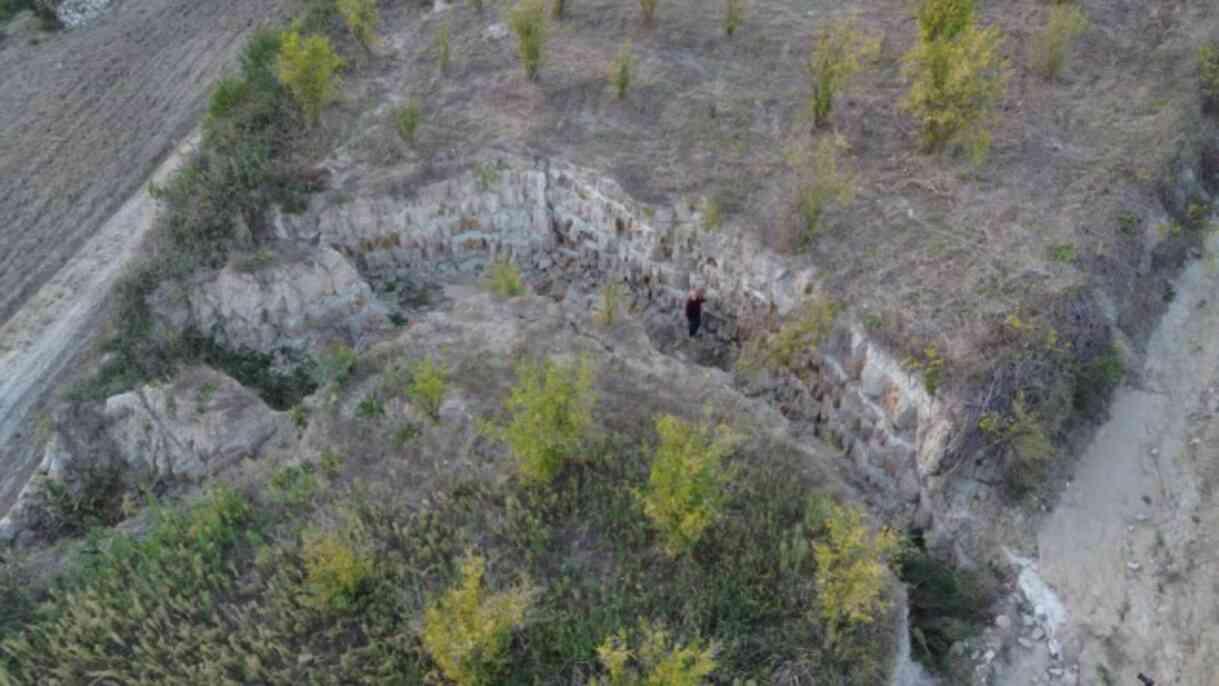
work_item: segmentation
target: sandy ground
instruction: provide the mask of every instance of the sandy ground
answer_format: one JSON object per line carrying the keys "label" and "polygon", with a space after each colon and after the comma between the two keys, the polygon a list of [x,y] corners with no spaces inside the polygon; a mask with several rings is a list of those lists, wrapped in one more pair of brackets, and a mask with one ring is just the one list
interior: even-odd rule
{"label": "sandy ground", "polygon": [[[86,28],[69,32],[8,37],[0,46],[0,221],[0,512],[5,512],[35,464],[28,440],[33,430],[31,413],[98,329],[101,311],[113,281],[152,221],[153,204],[142,185],[197,123],[211,83],[232,60],[249,30],[278,11],[279,0],[143,0],[118,4],[112,12]],[[161,168],[162,174],[178,162],[175,156]]]}
{"label": "sandy ground", "polygon": [[[1177,282],[1175,299],[1151,340],[1139,383],[1119,390],[1110,417],[1079,462],[1074,479],[1037,533],[1040,574],[1062,600],[1067,616],[1057,632],[1068,664],[1079,661],[1079,684],[1137,684],[1137,674],[1144,673],[1159,685],[1212,686],[1219,683],[1219,590],[1214,532],[1219,530],[1219,509],[1215,486],[1219,478],[1219,284],[1219,269],[1212,258],[1193,263]],[[1025,686],[1045,677],[1047,651],[1021,652],[999,683],[1009,686]]]}
{"label": "sandy ground", "polygon": [[248,30],[274,14],[281,0],[128,0],[82,30],[11,37],[0,44],[0,218],[0,323],[8,320],[27,298],[71,258],[99,227],[131,197],[173,147],[197,124],[209,86],[239,49]]}

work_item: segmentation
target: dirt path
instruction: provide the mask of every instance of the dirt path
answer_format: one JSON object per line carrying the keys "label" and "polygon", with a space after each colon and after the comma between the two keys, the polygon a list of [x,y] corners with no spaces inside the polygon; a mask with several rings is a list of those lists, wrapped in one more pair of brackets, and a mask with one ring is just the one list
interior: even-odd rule
{"label": "dirt path", "polygon": [[241,47],[244,36],[260,22],[275,16],[281,0],[141,0],[120,3],[83,30],[15,37],[0,43],[0,218],[0,324],[8,320],[28,297],[38,290],[140,186],[158,164],[197,124],[209,86]]}
{"label": "dirt path", "polygon": [[[37,457],[22,438],[33,430],[29,412],[42,397],[49,385],[81,351],[96,329],[107,297],[122,269],[136,254],[142,239],[154,222],[157,205],[148,193],[146,185],[121,208],[85,245],[68,264],[49,281],[10,319],[0,326],[0,341],[4,341],[6,350],[0,352],[0,367],[4,372],[0,379],[0,513],[6,512],[37,464]],[[195,138],[180,146],[158,169],[150,181],[157,183],[165,181],[188,157]]]}
{"label": "dirt path", "polygon": [[[1219,560],[1213,532],[1219,531],[1219,507],[1215,486],[1219,476],[1219,270],[1213,259],[1192,263],[1175,286],[1177,295],[1150,342],[1140,385],[1119,390],[1111,414],[1078,465],[1075,478],[1037,534],[1039,572],[1065,606],[1066,618],[1056,631],[1067,664],[1079,662],[1079,684],[1137,684],[1140,671],[1160,685],[1215,686],[1219,655],[1219,593],[1215,582]],[[1007,686],[1025,686],[1047,680],[1048,651],[1040,645],[1034,651],[1021,650],[998,682]]]}

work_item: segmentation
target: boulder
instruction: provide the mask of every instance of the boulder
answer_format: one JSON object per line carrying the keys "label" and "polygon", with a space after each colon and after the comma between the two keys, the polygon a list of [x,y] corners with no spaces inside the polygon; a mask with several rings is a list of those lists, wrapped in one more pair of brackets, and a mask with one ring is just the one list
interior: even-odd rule
{"label": "boulder", "polygon": [[388,328],[388,310],[376,300],[371,287],[345,257],[331,247],[290,244],[276,247],[265,260],[256,255],[233,259],[225,269],[198,277],[184,289],[161,288],[151,298],[150,306],[159,324],[171,332],[193,329],[211,337],[215,342],[231,350],[244,350],[277,355],[315,353],[335,339],[354,344]]}

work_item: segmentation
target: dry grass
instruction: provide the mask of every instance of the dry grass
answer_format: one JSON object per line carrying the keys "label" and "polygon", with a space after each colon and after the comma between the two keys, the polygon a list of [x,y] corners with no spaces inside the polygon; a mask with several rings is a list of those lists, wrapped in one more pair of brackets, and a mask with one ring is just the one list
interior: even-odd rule
{"label": "dry grass", "polygon": [[[839,221],[853,228],[820,242],[806,259],[821,267],[825,288],[853,307],[864,307],[898,323],[893,338],[948,337],[940,345],[949,360],[985,359],[977,345],[983,331],[1021,305],[1046,302],[1088,281],[1097,256],[1124,256],[1116,218],[1123,209],[1145,214],[1158,203],[1154,190],[1172,159],[1192,145],[1187,132],[1199,129],[1196,56],[1204,35],[1219,23],[1219,10],[1207,3],[1189,3],[1129,14],[1110,6],[1088,7],[1090,30],[1072,49],[1072,67],[1057,84],[1040,79],[1025,48],[1045,26],[1049,9],[1041,2],[986,3],[979,11],[979,23],[1001,27],[1013,75],[993,129],[990,159],[976,170],[964,160],[919,153],[918,124],[897,106],[907,89],[897,61],[918,37],[908,3],[898,0],[859,0],[854,2],[759,0],[731,39],[724,36],[721,13],[692,0],[666,0],[658,10],[654,28],[643,28],[634,3],[586,0],[570,6],[547,44],[546,66],[540,82],[528,83],[512,58],[513,40],[486,38],[487,17],[459,7],[437,16],[399,7],[385,11],[384,23],[395,55],[350,90],[352,103],[376,93],[417,92],[429,102],[430,120],[444,123],[435,140],[418,151],[422,159],[469,155],[491,146],[559,157],[612,176],[640,201],[664,205],[706,196],[721,198],[733,209],[733,222],[780,249],[794,249],[799,220],[782,197],[794,174],[784,163],[784,150],[810,133],[803,112],[809,94],[803,69],[816,31],[826,22],[853,17],[862,33],[883,38],[880,62],[861,72],[830,122],[850,143],[861,189],[856,203]],[[618,105],[603,84],[606,67],[629,38],[637,63],[629,99]],[[446,80],[432,79],[428,70],[402,67],[428,60],[425,49],[441,22],[450,26],[454,60]],[[1079,245],[1079,259],[1068,265],[1047,259],[1051,245]]]}

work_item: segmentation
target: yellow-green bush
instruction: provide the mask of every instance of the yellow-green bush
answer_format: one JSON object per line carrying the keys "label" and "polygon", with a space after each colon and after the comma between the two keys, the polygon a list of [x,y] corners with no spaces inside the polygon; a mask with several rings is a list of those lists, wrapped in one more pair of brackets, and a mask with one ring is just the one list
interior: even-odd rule
{"label": "yellow-green bush", "polygon": [[658,627],[645,623],[641,628],[642,639],[632,651],[624,630],[607,638],[596,650],[605,675],[590,680],[589,686],[700,686],[716,669],[717,645],[704,646],[698,642],[676,646],[667,632]]}
{"label": "yellow-green bush", "polygon": [[604,286],[601,291],[601,300],[596,313],[596,318],[606,326],[613,326],[617,320],[622,306],[622,301],[626,294],[626,290],[620,282],[612,281]]}
{"label": "yellow-green bush", "polygon": [[944,39],[953,39],[973,23],[974,0],[923,0],[917,15],[922,42],[929,42]]}
{"label": "yellow-green bush", "polygon": [[438,420],[439,414],[448,386],[448,371],[442,364],[436,364],[430,356],[417,362],[412,369],[412,379],[408,390],[410,395],[423,411],[434,420]]}
{"label": "yellow-green bush", "polygon": [[726,35],[731,37],[744,21],[745,9],[745,0],[726,0],[725,12],[723,26]]}
{"label": "yellow-green bush", "polygon": [[367,50],[371,50],[379,41],[376,31],[379,21],[379,15],[376,0],[337,0],[336,7],[345,24],[359,43]]}
{"label": "yellow-green bush", "polygon": [[618,99],[624,98],[632,80],[632,75],[635,59],[632,53],[631,43],[629,38],[619,51],[617,56],[611,63],[609,73],[609,79]]}
{"label": "yellow-green bush", "polygon": [[779,331],[773,334],[758,336],[748,342],[744,348],[738,361],[738,366],[745,370],[759,370],[763,369],[775,371],[790,369],[797,363],[799,355],[815,350],[831,331],[841,306],[829,299],[817,297],[808,300],[788,318]]}
{"label": "yellow-green bush", "polygon": [[421,640],[425,648],[445,678],[459,686],[479,686],[493,683],[502,670],[513,630],[522,626],[534,593],[524,584],[500,593],[489,593],[484,585],[485,559],[470,554],[462,561],[462,580],[425,611]]}
{"label": "yellow-green bush", "polygon": [[831,644],[841,630],[875,621],[886,606],[884,595],[890,579],[888,565],[890,558],[898,552],[899,540],[895,532],[888,529],[874,532],[867,526],[860,511],[852,507],[833,504],[824,525],[824,533],[814,545],[814,556],[816,563],[816,582],[822,615]]}
{"label": "yellow-green bush", "polygon": [[509,14],[509,24],[518,38],[518,49],[526,75],[529,80],[537,80],[543,59],[544,46],[547,35],[547,15],[544,0],[520,0]]}
{"label": "yellow-green bush", "polygon": [[1046,27],[1036,38],[1034,46],[1034,66],[1045,78],[1053,80],[1061,73],[1069,57],[1069,51],[1072,41],[1087,28],[1087,20],[1083,12],[1078,6],[1071,4],[1063,4],[1052,7]]}
{"label": "yellow-green bush", "polygon": [[845,89],[851,78],[860,71],[865,63],[879,54],[880,42],[869,38],[859,31],[853,21],[843,20],[829,23],[817,31],[813,49],[805,66],[810,88],[808,111],[816,128],[828,125],[835,96]]}
{"label": "yellow-green bush", "polygon": [[1198,57],[1201,95],[1202,94],[1204,111],[1219,113],[1219,40],[1211,41],[1200,48]]}
{"label": "yellow-green bush", "polygon": [[646,25],[654,25],[656,12],[659,0],[639,0],[643,20]]}
{"label": "yellow-green bush", "polygon": [[703,533],[719,516],[726,498],[725,488],[729,475],[723,462],[740,440],[727,426],[696,425],[666,414],[656,420],[659,442],[651,467],[649,479],[642,496],[643,510],[660,534],[666,551],[674,556],[687,552],[696,545]]}
{"label": "yellow-green bush", "polygon": [[372,561],[332,533],[307,535],[302,548],[302,556],[306,572],[306,584],[319,607],[340,610],[350,608],[360,596],[373,572]]}
{"label": "yellow-green bush", "polygon": [[514,297],[524,294],[525,288],[519,268],[510,259],[497,259],[489,265],[485,281],[488,288],[493,294],[502,299]]}
{"label": "yellow-green bush", "polygon": [[449,25],[446,23],[440,26],[436,33],[434,41],[434,46],[436,53],[438,66],[442,72],[447,71],[451,60],[450,41],[450,32]]}
{"label": "yellow-green bush", "polygon": [[564,363],[547,360],[541,363],[523,361],[517,368],[518,381],[504,405],[512,417],[506,427],[492,427],[492,433],[508,444],[516,461],[520,476],[526,483],[547,483],[555,477],[565,461],[579,449],[591,424],[595,398],[592,388],[593,370],[587,359],[576,363]]}
{"label": "yellow-green bush", "polygon": [[412,99],[406,104],[395,111],[395,121],[397,130],[401,139],[408,144],[414,144],[417,130],[422,118],[422,113],[417,101]]}
{"label": "yellow-green bush", "polygon": [[981,29],[970,24],[953,37],[921,42],[904,57],[903,72],[911,83],[911,88],[902,104],[903,108],[915,115],[922,127],[924,148],[929,151],[938,151],[950,144],[960,144],[969,150],[973,159],[981,162],[990,146],[990,123],[995,109],[1005,92],[1008,75],[1006,61],[1001,54],[1002,36],[996,27]]}
{"label": "yellow-green bush", "polygon": [[303,37],[296,31],[290,31],[283,34],[279,51],[278,77],[296,101],[304,113],[307,121],[311,126],[318,123],[321,110],[336,98],[340,84],[337,72],[344,67],[344,61],[337,55],[326,37],[315,35]]}

